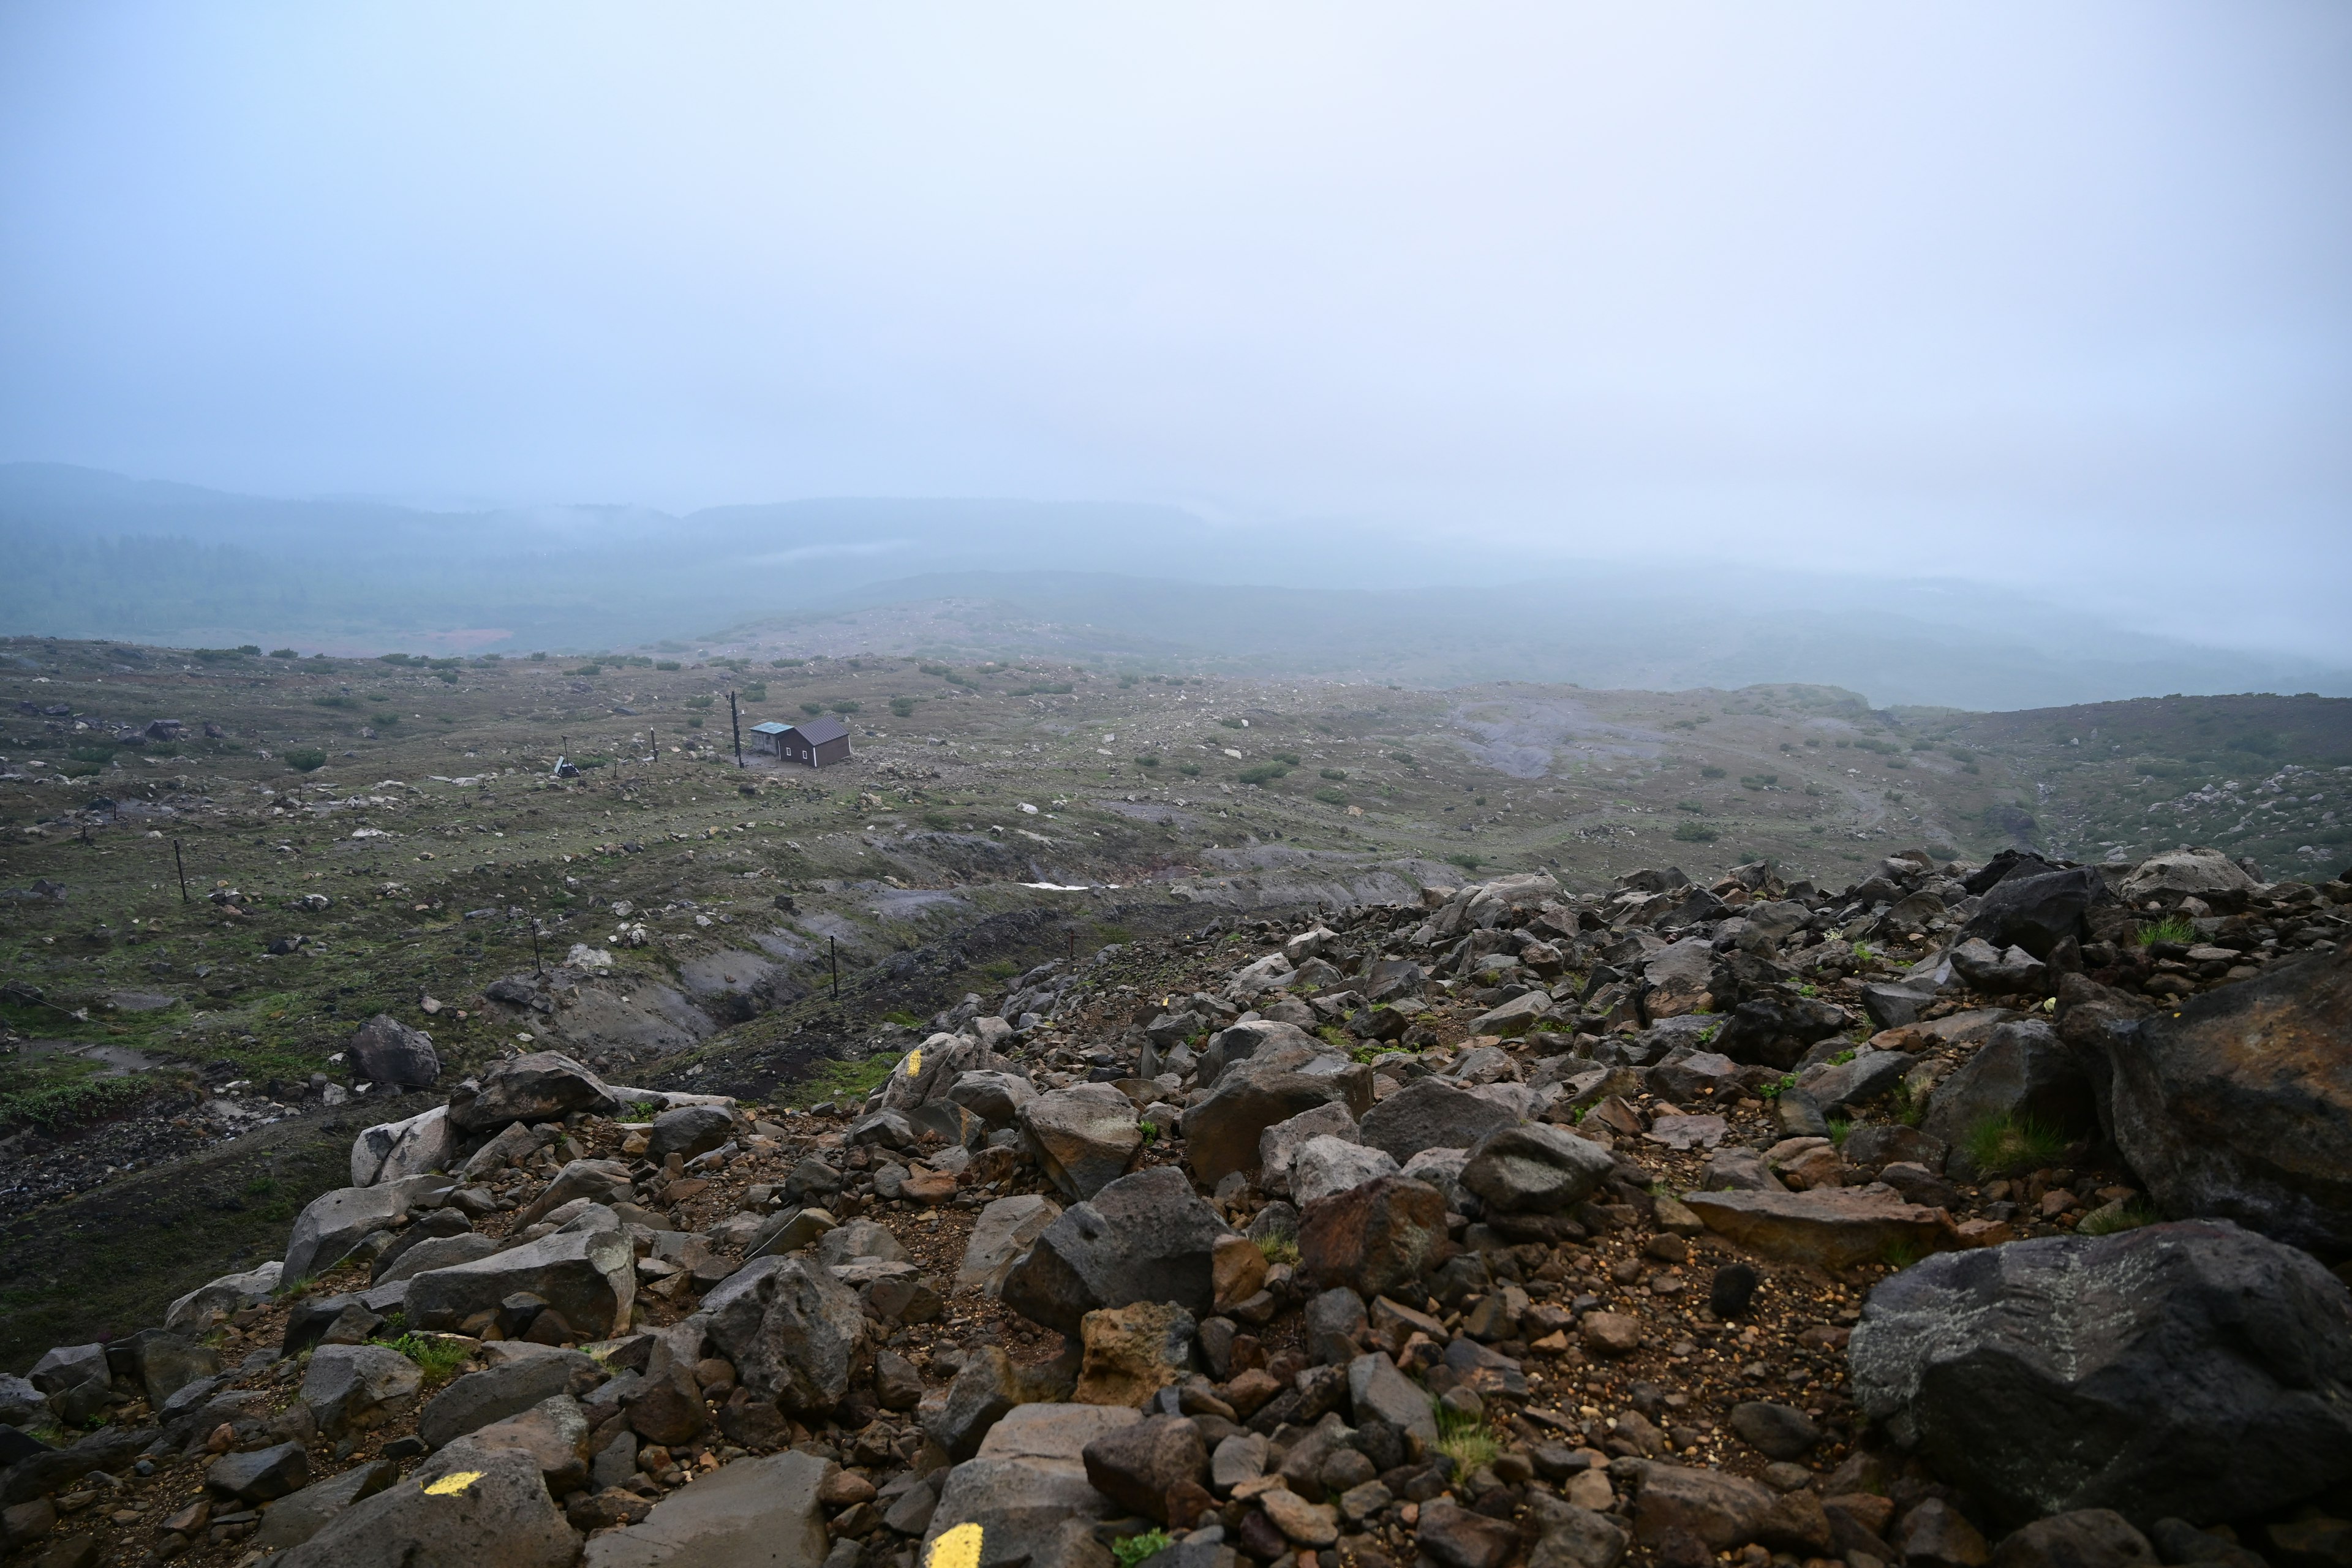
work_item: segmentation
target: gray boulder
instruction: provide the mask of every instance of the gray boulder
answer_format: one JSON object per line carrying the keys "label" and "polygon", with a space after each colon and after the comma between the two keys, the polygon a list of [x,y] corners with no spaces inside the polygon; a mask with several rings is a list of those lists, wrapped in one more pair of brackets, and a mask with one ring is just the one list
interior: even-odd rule
{"label": "gray boulder", "polygon": [[2033,876],[2006,878],[1984,894],[1981,905],[1964,930],[1964,936],[1981,939],[1997,950],[2018,946],[2037,959],[2046,960],[2062,941],[2085,935],[2085,916],[2094,903],[2111,898],[2104,880],[2094,868],[2078,868]]}
{"label": "gray boulder", "polygon": [[1290,1187],[1294,1201],[1302,1206],[1399,1171],[1398,1163],[1384,1152],[1342,1137],[1322,1135],[1310,1139],[1297,1152],[1292,1165]]}
{"label": "gray boulder", "polygon": [[1087,1198],[1125,1172],[1142,1146],[1143,1137],[1135,1104],[1109,1084],[1087,1083],[1041,1095],[1021,1105],[1017,1120],[1026,1144],[1049,1181],[1073,1198]]}
{"label": "gray boulder", "polygon": [[2336,1258],[2352,1252],[2352,948],[2278,964],[2257,978],[2200,994],[2147,1018],[2083,1032],[2082,1050],[2106,1132],[2166,1214],[2228,1217],[2284,1241]]}
{"label": "gray boulder", "polygon": [[1297,1115],[1266,1128],[1259,1138],[1257,1184],[1265,1191],[1279,1195],[1288,1195],[1292,1163],[1305,1144],[1316,1137],[1329,1136],[1353,1141],[1356,1137],[1356,1120],[1343,1102],[1325,1100]]}
{"label": "gray boulder", "polygon": [[594,1537],[588,1544],[581,1568],[823,1568],[829,1543],[818,1489],[830,1466],[809,1454],[787,1452],[737,1459],[658,1502],[642,1522]]}
{"label": "gray boulder", "polygon": [[1934,1257],[1891,1278],[1872,1291],[1848,1348],[1853,1387],[1860,1408],[1948,1478],[2011,1522],[2076,1509],[2112,1508],[2143,1528],[2169,1514],[2200,1523],[2258,1513],[2352,1481],[2352,1295],[2312,1258],[2222,1221],[2156,1225],[2098,1238],[2054,1237]]}
{"label": "gray boulder", "polygon": [[1138,1422],[1139,1413],[1125,1407],[1034,1403],[1014,1409],[991,1427],[975,1456],[950,1471],[916,1562],[933,1563],[933,1549],[942,1537],[967,1525],[979,1527],[958,1539],[976,1542],[976,1568],[1074,1568],[1094,1559],[1073,1542],[1090,1544],[1092,1525],[1117,1510],[1088,1481],[1083,1457],[1087,1445],[1111,1431]]}
{"label": "gray boulder", "polygon": [[467,1231],[449,1236],[424,1237],[382,1264],[371,1282],[377,1285],[394,1284],[428,1271],[476,1261],[499,1252],[503,1245],[499,1239],[477,1232]]}
{"label": "gray boulder", "polygon": [[980,1070],[962,1073],[946,1089],[946,1099],[971,1112],[992,1129],[1013,1126],[1021,1108],[1037,1096],[1037,1090],[1025,1076],[1011,1070]]}
{"label": "gray boulder", "polygon": [[1516,1214],[1558,1214],[1591,1197],[1614,1166],[1613,1156],[1595,1144],[1559,1128],[1540,1123],[1500,1128],[1480,1140],[1473,1148],[1460,1176],[1460,1184],[1495,1211]]}
{"label": "gray boulder", "polygon": [[2207,847],[2168,851],[2141,862],[2123,882],[2121,895],[2137,905],[2151,898],[2172,901],[2194,895],[2217,908],[2232,908],[2257,886],[2255,879],[2221,850]]}
{"label": "gray boulder", "polygon": [[1879,1050],[1864,1046],[1846,1062],[1822,1062],[1800,1073],[1796,1088],[1824,1110],[1838,1106],[1861,1107],[1893,1089],[1915,1064],[1915,1059],[1905,1052]]}
{"label": "gray boulder", "polygon": [[1063,1211],[1044,1194],[1020,1194],[992,1200],[977,1215],[954,1285],[958,1290],[974,1290],[992,1295],[998,1292],[1015,1263]]}
{"label": "gray boulder", "polygon": [[359,1027],[346,1048],[354,1079],[407,1089],[430,1088],[437,1079],[442,1068],[429,1036],[380,1012]]}
{"label": "gray boulder", "polygon": [[1357,1118],[1371,1108],[1371,1068],[1332,1052],[1292,1026],[1251,1024],[1223,1032],[1220,1041],[1242,1029],[1286,1032],[1279,1036],[1267,1035],[1247,1057],[1230,1063],[1206,1097],[1185,1111],[1181,1124],[1189,1158],[1198,1178],[1213,1186],[1233,1172],[1256,1173],[1262,1136],[1268,1129],[1322,1105],[1337,1104]]}
{"label": "gray boulder", "polygon": [[271,1552],[281,1552],[308,1541],[336,1517],[353,1504],[386,1489],[399,1479],[398,1465],[387,1460],[375,1460],[355,1466],[346,1472],[312,1484],[278,1500],[264,1516],[250,1540],[254,1549]]}
{"label": "gray boulder", "polygon": [[451,1185],[446,1179],[418,1176],[371,1186],[333,1189],[308,1204],[294,1223],[283,1261],[282,1280],[315,1278],[341,1261],[365,1236],[385,1227],[410,1212],[425,1195]]}
{"label": "gray boulder", "polygon": [[521,1292],[539,1296],[578,1332],[594,1339],[625,1330],[635,1294],[635,1260],[630,1239],[610,1209],[593,1206],[557,1232],[477,1260],[420,1272],[406,1281],[405,1310],[410,1323],[426,1329],[455,1330],[484,1312],[494,1312],[507,1297]]}
{"label": "gray boulder", "polygon": [[412,1118],[366,1128],[355,1138],[350,1156],[351,1183],[353,1187],[364,1187],[446,1169],[456,1154],[457,1135],[447,1120],[446,1106],[436,1106]]}
{"label": "gray boulder", "polygon": [[256,1449],[227,1453],[212,1461],[205,1468],[205,1485],[212,1492],[249,1503],[268,1502],[290,1494],[309,1484],[310,1468],[307,1452],[300,1442],[288,1441]]}
{"label": "gray boulder", "polygon": [[1486,1135],[1516,1123],[1519,1119],[1504,1106],[1442,1079],[1432,1077],[1414,1080],[1359,1116],[1361,1141],[1384,1151],[1402,1164],[1424,1149],[1463,1149],[1475,1146]]}
{"label": "gray boulder", "polygon": [[176,1331],[205,1328],[215,1314],[229,1315],[268,1299],[278,1286],[283,1271],[282,1262],[273,1259],[250,1271],[220,1277],[175,1300],[166,1310],[164,1327]]}
{"label": "gray boulder", "polygon": [[519,1415],[560,1394],[582,1397],[605,1381],[609,1372],[593,1358],[578,1351],[550,1349],[458,1376],[425,1405],[417,1419],[417,1436],[436,1449],[493,1423]]}
{"label": "gray boulder", "polygon": [[2034,1123],[2060,1134],[2077,1135],[2096,1130],[2096,1110],[2091,1080],[2073,1053],[2048,1022],[2033,1017],[2000,1024],[1961,1068],[1934,1090],[1923,1129],[1953,1149],[1953,1174],[1968,1180],[1976,1174],[1968,1153],[1969,1138],[1976,1130],[2001,1119]]}
{"label": "gray boulder", "polygon": [[487,1449],[463,1438],[428,1458],[406,1478],[341,1510],[308,1541],[270,1560],[273,1568],[573,1568],[580,1543],[547,1491],[537,1460],[520,1448]]}
{"label": "gray boulder", "polygon": [[478,1080],[463,1083],[450,1095],[447,1110],[451,1123],[463,1133],[492,1132],[511,1123],[557,1121],[575,1111],[608,1112],[616,1107],[612,1091],[598,1076],[574,1059],[556,1052],[534,1052],[496,1062]]}
{"label": "gray boulder", "polygon": [[353,1429],[375,1425],[413,1407],[422,1385],[422,1373],[417,1364],[397,1351],[375,1344],[322,1344],[316,1348],[305,1368],[298,1396],[310,1409],[321,1435],[337,1439]]}
{"label": "gray boulder", "polygon": [[858,1296],[823,1264],[797,1256],[763,1258],[745,1266],[711,1290],[702,1304],[709,1339],[736,1367],[742,1385],[797,1414],[819,1414],[832,1410],[848,1392],[856,1354],[867,1324]]}
{"label": "gray boulder", "polygon": [[2045,964],[2020,946],[1999,950],[1980,939],[1971,938],[1953,948],[1950,954],[1953,970],[1972,986],[1990,994],[2041,994],[2046,985],[2049,972]]}
{"label": "gray boulder", "polygon": [[711,1105],[689,1105],[664,1110],[656,1117],[647,1134],[647,1156],[658,1162],[673,1152],[689,1160],[724,1144],[734,1132],[734,1114],[725,1107]]}
{"label": "gray boulder", "polygon": [[1103,1187],[1091,1201],[1076,1204],[1052,1222],[1006,1277],[1000,1294],[1006,1304],[1031,1320],[1075,1336],[1087,1311],[1144,1301],[1173,1303],[1204,1318],[1213,1304],[1213,1255],[1219,1238],[1234,1234],[1224,1221],[1196,1195],[1180,1170],[1160,1165],[1121,1178]]}
{"label": "gray boulder", "polygon": [[629,1166],[625,1161],[606,1159],[578,1159],[568,1162],[537,1196],[516,1211],[515,1222],[518,1228],[529,1226],[576,1199],[589,1199],[600,1204],[630,1202],[634,1196]]}

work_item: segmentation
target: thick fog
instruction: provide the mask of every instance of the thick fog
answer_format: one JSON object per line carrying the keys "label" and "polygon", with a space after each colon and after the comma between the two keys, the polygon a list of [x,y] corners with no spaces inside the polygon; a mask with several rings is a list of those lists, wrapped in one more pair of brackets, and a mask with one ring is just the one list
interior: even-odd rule
{"label": "thick fog", "polygon": [[1388,5],[14,5],[0,11],[0,455],[270,495],[373,497],[460,508],[606,501],[669,510],[822,497],[990,497],[1176,505],[1221,530],[1193,574],[1243,583],[1269,529],[1320,530],[1335,584],[1381,585],[1390,559],[1483,583],[1586,556],[1970,579],[2209,642],[2352,659],[2352,11],[2337,4]]}

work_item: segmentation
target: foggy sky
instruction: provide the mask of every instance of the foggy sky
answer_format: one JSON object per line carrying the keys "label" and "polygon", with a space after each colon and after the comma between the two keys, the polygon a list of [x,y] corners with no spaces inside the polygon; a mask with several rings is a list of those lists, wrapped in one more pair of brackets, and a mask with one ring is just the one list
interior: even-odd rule
{"label": "foggy sky", "polygon": [[0,9],[0,458],[64,461],[246,491],[511,504],[618,500],[669,509],[845,494],[1173,501],[1233,527],[1234,581],[1260,529],[1294,521],[1458,534],[1465,580],[1496,578],[1527,556],[1626,555],[1975,578],[2125,615],[2166,634],[2352,659],[2352,10],[2339,4],[1775,5],[991,4],[985,5],[11,5]]}

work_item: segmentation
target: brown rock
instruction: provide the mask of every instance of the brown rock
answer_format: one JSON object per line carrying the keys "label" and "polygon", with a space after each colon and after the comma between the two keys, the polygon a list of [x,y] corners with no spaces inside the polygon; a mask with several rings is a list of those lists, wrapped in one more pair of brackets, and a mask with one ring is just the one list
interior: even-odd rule
{"label": "brown rock", "polygon": [[1807,1489],[1782,1493],[1756,1524],[1756,1542],[1777,1552],[1783,1552],[1801,1557],[1824,1557],[1832,1554],[1835,1542],[1832,1525],[1817,1495]]}
{"label": "brown rock", "polygon": [[1217,1238],[1212,1258],[1214,1311],[1224,1312],[1255,1294],[1263,1286],[1270,1267],[1265,1252],[1249,1237],[1235,1234]]}
{"label": "brown rock", "polygon": [[877,1494],[876,1488],[868,1479],[853,1471],[836,1468],[828,1471],[817,1487],[818,1502],[828,1510],[837,1510],[873,1500]]}
{"label": "brown rock", "polygon": [[1160,1415],[1109,1431],[1087,1443],[1082,1452],[1087,1480],[1099,1492],[1128,1510],[1170,1523],[1169,1501],[1171,1491],[1186,1484],[1196,1488],[1208,1472],[1208,1450],[1197,1425],[1187,1416]]}
{"label": "brown rock", "polygon": [[1444,1568],[1502,1568],[1519,1546],[1517,1532],[1508,1522],[1466,1510],[1446,1500],[1439,1499],[1422,1504],[1415,1530],[1419,1547]]}
{"label": "brown rock", "polygon": [[1644,1332],[1638,1320],[1627,1315],[1603,1311],[1592,1311],[1585,1314],[1579,1321],[1579,1332],[1587,1347],[1600,1354],[1613,1357],[1630,1353],[1641,1346]]}
{"label": "brown rock", "polygon": [[1310,1549],[1332,1545],[1338,1539],[1336,1510],[1328,1504],[1314,1504],[1284,1488],[1276,1487],[1258,1494],[1255,1500],[1286,1540]]}
{"label": "brown rock", "polygon": [[1161,1388],[1181,1381],[1189,1370],[1196,1321],[1181,1307],[1159,1302],[1139,1302],[1120,1308],[1087,1312],[1080,1326],[1084,1357],[1074,1399],[1080,1404],[1122,1405],[1139,1409]]}
{"label": "brown rock", "polygon": [[1434,1186],[1400,1176],[1381,1178],[1307,1205],[1299,1228],[1300,1274],[1307,1283],[1323,1288],[1346,1284],[1363,1296],[1372,1296],[1414,1281],[1437,1259],[1446,1241],[1444,1197]]}
{"label": "brown rock", "polygon": [[1685,1202],[1711,1229],[1743,1247],[1771,1258],[1833,1271],[1901,1252],[1913,1257],[1961,1246],[1950,1218],[1945,1212],[1906,1203],[1893,1188],[1875,1183],[1864,1186],[1820,1188],[1803,1193],[1734,1191],[1689,1194]]}
{"label": "brown rock", "polygon": [[1902,1521],[1893,1543],[1903,1552],[1907,1568],[1983,1568],[1991,1552],[1980,1532],[1960,1513],[1940,1499],[1930,1498],[1915,1506]]}
{"label": "brown rock", "polygon": [[1710,1552],[1729,1552],[1756,1540],[1758,1531],[1779,1496],[1759,1483],[1713,1469],[1648,1461],[1643,1464],[1640,1489],[1634,1510],[1635,1536],[1643,1544],[1662,1548],[1672,1536],[1684,1535],[1698,1541]]}

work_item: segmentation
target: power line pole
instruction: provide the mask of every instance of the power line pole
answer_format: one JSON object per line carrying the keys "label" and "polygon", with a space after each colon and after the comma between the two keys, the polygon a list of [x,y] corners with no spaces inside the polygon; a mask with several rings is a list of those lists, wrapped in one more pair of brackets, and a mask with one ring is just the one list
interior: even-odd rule
{"label": "power line pole", "polygon": [[740,712],[737,701],[737,694],[731,689],[729,694],[730,712],[730,725],[733,734],[733,744],[739,769],[745,767],[740,735]]}

